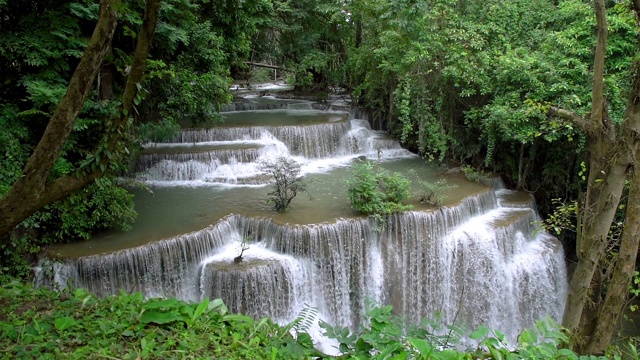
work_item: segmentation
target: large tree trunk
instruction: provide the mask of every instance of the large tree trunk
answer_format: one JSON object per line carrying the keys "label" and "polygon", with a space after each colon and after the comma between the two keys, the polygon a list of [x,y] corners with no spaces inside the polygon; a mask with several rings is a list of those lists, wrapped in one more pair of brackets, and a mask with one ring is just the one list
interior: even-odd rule
{"label": "large tree trunk", "polygon": [[627,105],[624,117],[625,121],[622,126],[620,151],[629,154],[630,165],[635,169],[631,181],[624,228],[619,247],[618,254],[615,260],[613,275],[607,287],[607,292],[602,305],[598,312],[598,316],[587,352],[595,354],[603,354],[610,342],[621,313],[628,296],[628,288],[635,270],[636,258],[640,241],[640,189],[640,170],[635,161],[640,149],[639,139],[640,131],[640,62],[635,62],[634,67],[631,93]]}
{"label": "large tree trunk", "polygon": [[[67,92],[56,109],[38,145],[26,164],[22,175],[0,201],[0,236],[7,234],[22,221],[51,202],[62,199],[102,176],[110,160],[109,156],[101,156],[101,165],[87,173],[65,176],[48,183],[51,170],[70,132],[92,86],[105,56],[110,47],[117,22],[117,16],[114,6],[116,0],[101,0],[99,19],[91,39],[71,79]],[[153,33],[155,29],[160,0],[148,0],[142,27],[140,32],[123,99],[120,118],[112,122],[112,126],[108,131],[107,151],[112,152],[120,138],[121,131],[128,118],[137,90],[137,83],[141,80]]]}
{"label": "large tree trunk", "polygon": [[593,354],[603,354],[609,345],[615,329],[628,298],[628,287],[631,281],[635,268],[636,258],[640,241],[639,233],[640,229],[640,171],[635,171],[632,181],[628,200],[624,231],[621,239],[619,252],[616,258],[613,276],[608,284],[606,296],[598,315],[592,337],[586,352]]}
{"label": "large tree trunk", "polygon": [[[621,136],[617,137],[614,126],[607,117],[606,103],[603,98],[604,58],[606,47],[606,20],[603,0],[595,0],[598,36],[595,54],[593,100],[591,118],[588,122],[574,114],[551,108],[550,113],[572,121],[582,127],[589,137],[589,175],[586,198],[580,209],[580,224],[577,248],[578,263],[571,279],[568,297],[562,324],[572,332],[572,347],[579,352],[603,353],[608,345],[626,296],[626,288],[633,272],[638,244],[637,236],[640,207],[638,175],[634,175],[625,227],[620,246],[620,254],[617,259],[612,279],[605,287],[594,283],[594,275],[599,266],[609,240],[608,234],[620,200],[629,168],[635,165],[635,157],[639,142],[640,116],[640,67],[636,64],[634,68],[632,90],[622,126]],[[589,311],[585,311],[586,303],[590,304]]]}

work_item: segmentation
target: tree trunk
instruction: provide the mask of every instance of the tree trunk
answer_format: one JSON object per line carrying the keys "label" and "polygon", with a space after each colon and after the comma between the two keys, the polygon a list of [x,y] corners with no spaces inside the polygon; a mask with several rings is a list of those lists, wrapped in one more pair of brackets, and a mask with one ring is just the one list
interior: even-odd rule
{"label": "tree trunk", "polygon": [[[595,273],[606,249],[610,227],[615,215],[629,167],[634,166],[640,138],[640,65],[634,64],[631,95],[628,102],[620,135],[616,140],[614,125],[609,122],[603,91],[604,56],[606,45],[606,20],[603,0],[595,0],[598,37],[595,54],[593,100],[590,122],[575,122],[586,130],[589,137],[589,148],[590,164],[586,198],[580,209],[580,223],[577,249],[578,261],[576,269],[572,277],[562,325],[573,333],[572,347],[580,352],[603,353],[608,345],[626,296],[627,288],[633,272],[638,245],[637,234],[640,220],[639,175],[634,174],[624,231],[621,241],[619,254],[611,281],[605,286],[591,288]],[[588,300],[594,306],[590,311],[583,311]],[[564,113],[566,119],[572,118]]]}
{"label": "tree trunk", "polygon": [[137,42],[125,88],[122,98],[122,102],[120,116],[114,123],[110,134],[106,134],[108,144],[108,148],[110,152],[114,151],[129,118],[132,109],[134,105],[134,100],[138,93],[138,85],[142,80],[147,57],[150,51],[151,45],[157,22],[157,18],[160,8],[161,0],[147,0],[143,20],[142,26],[137,37]]}
{"label": "tree trunk", "polygon": [[620,316],[628,297],[628,287],[631,282],[635,268],[636,258],[640,241],[638,234],[640,230],[640,171],[635,171],[632,180],[627,207],[624,231],[621,240],[619,252],[615,261],[614,273],[608,285],[605,300],[599,312],[595,328],[587,352],[593,354],[603,354],[609,345]]}
{"label": "tree trunk", "polygon": [[622,140],[622,151],[631,152],[630,165],[635,166],[631,181],[624,228],[617,257],[615,262],[613,276],[607,288],[607,293],[599,313],[592,339],[587,352],[598,354],[604,353],[611,340],[614,331],[628,296],[628,286],[631,282],[635,266],[640,239],[640,183],[640,170],[635,162],[636,157],[640,149],[639,139],[640,129],[640,62],[636,62],[634,66],[631,95],[628,100],[621,132]]}
{"label": "tree trunk", "polygon": [[[88,173],[65,176],[47,183],[50,172],[71,130],[89,92],[111,43],[117,23],[117,15],[113,7],[116,0],[102,0],[100,6],[100,14],[95,30],[79,64],[72,77],[67,91],[51,118],[43,136],[24,168],[22,176],[0,200],[0,236],[10,233],[14,227],[47,204],[64,198],[102,176],[110,160],[110,156],[101,156],[101,165]],[[106,135],[107,151],[113,152],[117,145],[123,128],[127,121],[137,92],[137,84],[141,81],[154,30],[156,25],[160,0],[147,0],[145,13],[124,94],[119,118],[114,120]]]}
{"label": "tree trunk", "polygon": [[518,180],[516,188],[518,190],[523,190],[526,178],[525,180],[525,173],[524,156],[526,144],[523,142],[520,146],[519,154],[518,167]]}
{"label": "tree trunk", "polygon": [[78,114],[81,110],[103,60],[110,46],[117,23],[117,15],[114,8],[115,0],[102,0],[100,6],[99,19],[89,43],[71,79],[66,93],[55,110],[41,139],[24,168],[21,176],[0,200],[0,235],[9,233],[14,227],[34,212],[33,207],[41,202],[45,189],[46,182],[64,144],[72,129]]}
{"label": "tree trunk", "polygon": [[359,19],[355,21],[355,38],[354,45],[355,49],[360,48],[362,41],[362,35],[363,31],[362,27],[362,21],[363,20]]}
{"label": "tree trunk", "polygon": [[114,94],[114,81],[115,65],[107,63],[102,65],[101,69],[98,75],[98,96],[99,100],[109,100],[113,98]]}

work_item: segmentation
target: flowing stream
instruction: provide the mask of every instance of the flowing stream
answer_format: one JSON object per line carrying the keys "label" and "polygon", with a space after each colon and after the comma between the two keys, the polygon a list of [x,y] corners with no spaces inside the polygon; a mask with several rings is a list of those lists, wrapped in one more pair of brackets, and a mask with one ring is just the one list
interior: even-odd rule
{"label": "flowing stream", "polygon": [[[136,190],[136,208],[141,216],[131,232],[108,232],[90,241],[52,247],[46,250],[61,260],[41,263],[38,279],[40,285],[56,282],[61,286],[83,287],[101,296],[124,291],[139,291],[148,296],[175,297],[196,302],[204,297],[222,298],[231,310],[255,316],[270,316],[281,322],[291,321],[304,307],[315,307],[324,320],[337,325],[358,327],[368,299],[393,306],[395,311],[415,323],[426,317],[437,318],[443,325],[464,324],[472,328],[481,324],[503,331],[510,338],[542,317],[560,319],[568,287],[562,249],[557,240],[540,229],[534,203],[528,195],[504,189],[500,182],[487,186],[469,182],[459,175],[447,175],[448,182],[458,186],[448,192],[444,205],[438,208],[420,204],[417,180],[413,184],[412,211],[391,215],[381,231],[374,220],[354,214],[346,196],[350,167],[355,158],[365,156],[381,168],[407,173],[414,170],[410,177],[433,181],[443,175],[413,154],[405,150],[383,132],[371,130],[366,119],[356,119],[348,112],[314,110],[310,102],[257,99],[231,108],[222,124],[214,129],[186,129],[170,142],[147,144],[136,166],[137,177],[152,187],[153,195],[143,190]],[[259,160],[288,155],[301,162],[312,200],[304,194],[296,196],[288,213],[274,213],[265,201],[270,179],[258,169]],[[234,262],[244,240],[248,246],[241,263]]]}

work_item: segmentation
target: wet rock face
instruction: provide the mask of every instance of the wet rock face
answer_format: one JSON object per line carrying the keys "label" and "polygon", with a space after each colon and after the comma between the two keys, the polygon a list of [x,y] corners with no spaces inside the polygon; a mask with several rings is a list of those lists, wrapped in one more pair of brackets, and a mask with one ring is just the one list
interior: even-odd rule
{"label": "wet rock face", "polygon": [[294,300],[291,295],[292,280],[293,274],[287,272],[286,265],[275,259],[243,258],[240,262],[224,260],[209,263],[203,267],[201,281],[202,295],[211,298],[222,298],[231,312],[237,312],[256,317],[271,316],[275,318],[283,318],[289,314]]}

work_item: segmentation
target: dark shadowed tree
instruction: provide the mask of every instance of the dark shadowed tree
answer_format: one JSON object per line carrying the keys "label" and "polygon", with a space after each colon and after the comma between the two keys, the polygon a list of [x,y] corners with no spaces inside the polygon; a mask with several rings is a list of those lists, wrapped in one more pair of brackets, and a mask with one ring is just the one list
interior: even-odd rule
{"label": "dark shadowed tree", "polygon": [[0,236],[7,235],[15,226],[46,205],[63,198],[103,176],[117,147],[130,113],[138,91],[138,85],[141,80],[157,22],[160,0],[147,0],[143,22],[137,37],[136,46],[131,62],[125,89],[123,93],[121,106],[116,116],[106,120],[109,125],[90,163],[76,173],[51,179],[51,171],[59,156],[62,149],[70,134],[90,91],[95,84],[96,76],[110,48],[118,21],[118,0],[101,0],[98,19],[92,36],[70,80],[65,94],[54,111],[38,144],[24,166],[22,174],[0,200]]}

